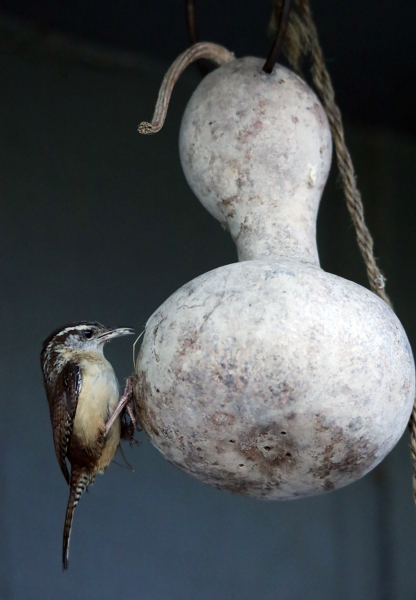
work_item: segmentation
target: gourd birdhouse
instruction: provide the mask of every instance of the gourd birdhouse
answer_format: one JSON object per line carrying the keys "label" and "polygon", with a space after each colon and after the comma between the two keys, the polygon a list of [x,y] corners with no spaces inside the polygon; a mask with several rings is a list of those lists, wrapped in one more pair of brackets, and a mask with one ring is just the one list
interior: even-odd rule
{"label": "gourd birdhouse", "polygon": [[239,261],[205,273],[180,288],[157,309],[147,322],[134,380],[136,406],[142,426],[152,442],[171,463],[204,482],[224,490],[257,498],[284,499],[308,496],[339,488],[360,478],[382,460],[402,435],[412,410],[415,387],[414,361],[407,337],[396,315],[385,302],[366,288],[320,269],[316,238],[316,215],[331,163],[332,142],[327,116],[316,95],[300,77],[278,64],[269,75],[262,71],[263,60],[252,58],[235,59],[230,55],[199,84],[188,105],[181,124],[179,150],[186,179],[201,204],[229,231],[237,247]]}

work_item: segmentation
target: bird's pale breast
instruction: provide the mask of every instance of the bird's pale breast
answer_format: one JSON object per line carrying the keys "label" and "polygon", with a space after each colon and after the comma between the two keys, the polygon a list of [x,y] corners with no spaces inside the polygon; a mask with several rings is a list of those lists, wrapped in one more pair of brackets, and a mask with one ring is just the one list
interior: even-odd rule
{"label": "bird's pale breast", "polygon": [[[119,397],[118,383],[112,365],[102,356],[95,356],[91,358],[84,358],[80,363],[82,375],[82,386],[79,397],[74,423],[73,434],[87,447],[93,447],[101,431],[105,429],[106,422],[118,403]],[[97,467],[98,472],[104,470],[112,459],[117,449],[120,438],[120,419],[117,418],[108,435],[105,446]]]}

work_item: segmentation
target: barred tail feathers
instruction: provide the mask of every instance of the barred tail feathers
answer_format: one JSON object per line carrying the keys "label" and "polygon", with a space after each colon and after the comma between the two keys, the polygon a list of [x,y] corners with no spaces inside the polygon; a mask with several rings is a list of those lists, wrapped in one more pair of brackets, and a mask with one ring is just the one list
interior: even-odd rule
{"label": "barred tail feathers", "polygon": [[70,492],[66,512],[63,537],[62,569],[64,570],[68,569],[69,546],[72,523],[74,510],[81,496],[91,481],[90,475],[85,471],[72,470],[71,475]]}

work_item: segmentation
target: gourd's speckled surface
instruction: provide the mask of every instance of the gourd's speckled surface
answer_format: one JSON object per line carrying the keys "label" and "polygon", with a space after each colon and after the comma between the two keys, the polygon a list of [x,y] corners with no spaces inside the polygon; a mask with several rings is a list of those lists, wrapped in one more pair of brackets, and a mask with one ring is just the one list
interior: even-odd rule
{"label": "gourd's speckled surface", "polygon": [[180,148],[185,176],[201,202],[231,233],[237,245],[240,262],[208,272],[180,288],[150,317],[136,366],[135,399],[141,424],[154,445],[175,465],[207,483],[232,492],[268,499],[289,499],[335,489],[358,479],[382,460],[404,432],[413,404],[415,380],[412,352],[401,323],[385,303],[365,288],[320,270],[315,239],[316,214],[330,165],[331,141],[326,115],[314,94],[296,75],[278,65],[270,77],[261,71],[261,59],[247,58],[234,61],[210,74],[199,86],[186,109],[181,129]]}
{"label": "gourd's speckled surface", "polygon": [[215,71],[200,84],[190,101],[184,114],[180,135],[180,151],[183,169],[189,184],[201,202],[213,216],[228,228],[237,246],[239,260],[279,257],[299,258],[308,262],[319,263],[315,240],[317,211],[330,166],[332,147],[331,136],[325,112],[312,90],[291,71],[279,65],[270,76],[262,71],[263,60],[245,57]]}

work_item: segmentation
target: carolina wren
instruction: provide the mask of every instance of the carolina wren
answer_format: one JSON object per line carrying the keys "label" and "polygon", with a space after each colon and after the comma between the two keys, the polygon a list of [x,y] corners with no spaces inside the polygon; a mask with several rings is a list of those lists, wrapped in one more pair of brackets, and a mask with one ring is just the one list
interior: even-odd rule
{"label": "carolina wren", "polygon": [[[123,432],[120,414],[128,402],[131,389],[130,380],[127,380],[126,391],[119,403],[118,383],[113,368],[103,355],[104,344],[111,339],[134,333],[130,328],[107,328],[96,322],[78,322],[55,330],[43,343],[41,355],[41,364],[49,407],[56,455],[62,472],[70,488],[64,527],[62,565],[64,570],[68,568],[69,541],[74,510],[83,492],[94,481],[97,474],[105,471],[116,453]],[[66,459],[71,463],[71,474],[69,475]],[[129,405],[129,413],[136,424]]]}

